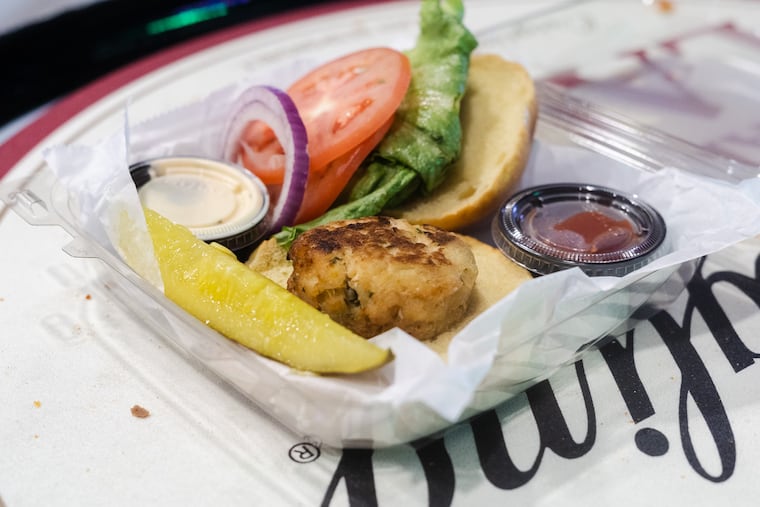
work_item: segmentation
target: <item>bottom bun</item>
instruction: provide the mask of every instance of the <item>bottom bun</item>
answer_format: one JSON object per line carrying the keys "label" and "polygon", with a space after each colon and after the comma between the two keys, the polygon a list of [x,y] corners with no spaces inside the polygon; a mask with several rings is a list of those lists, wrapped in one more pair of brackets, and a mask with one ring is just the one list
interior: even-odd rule
{"label": "bottom bun", "polygon": [[[532,277],[528,271],[514,263],[496,248],[469,236],[459,235],[471,249],[478,269],[478,273],[465,316],[449,329],[430,340],[421,341],[446,360],[448,347],[451,339],[476,317]],[[293,268],[285,250],[272,238],[262,243],[253,253],[247,263],[248,266],[285,288]]]}
{"label": "bottom bun", "polygon": [[279,245],[275,238],[270,238],[259,245],[254,251],[247,262],[247,266],[265,276],[282,287],[287,289],[287,281],[293,271],[293,265],[287,257],[287,250]]}
{"label": "bottom bun", "polygon": [[445,359],[449,345],[453,337],[475,318],[514,290],[519,286],[532,278],[530,272],[513,262],[496,248],[469,236],[459,235],[470,246],[475,258],[479,273],[472,292],[467,313],[458,323],[449,330],[442,333],[432,340],[423,342]]}

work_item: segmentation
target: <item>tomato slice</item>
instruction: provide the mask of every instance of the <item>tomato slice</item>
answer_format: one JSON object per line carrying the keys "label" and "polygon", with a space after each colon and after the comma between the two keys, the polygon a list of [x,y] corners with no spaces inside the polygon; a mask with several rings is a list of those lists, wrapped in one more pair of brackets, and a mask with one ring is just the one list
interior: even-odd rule
{"label": "tomato slice", "polygon": [[350,151],[368,138],[391,118],[402,101],[411,80],[411,69],[407,56],[394,49],[379,47],[362,50],[331,61],[311,71],[288,88],[288,93],[293,100],[306,127],[311,165],[314,170],[319,170],[332,161]]}
{"label": "tomato slice", "polygon": [[240,141],[239,163],[255,174],[266,184],[282,184],[285,170],[285,158],[284,151],[270,127],[260,120],[249,123]]}
{"label": "tomato slice", "polygon": [[[411,69],[407,56],[391,48],[378,47],[358,51],[328,62],[310,72],[295,82],[287,90],[296,105],[307,131],[310,162],[310,173],[335,172],[334,165],[340,165],[339,158],[350,159],[353,152],[380,129],[388,125],[405,94],[411,79]],[[259,122],[252,122],[241,141],[240,162],[268,184],[282,184],[284,173],[283,151],[270,129]]]}
{"label": "tomato slice", "polygon": [[321,172],[309,172],[304,198],[294,223],[298,224],[306,222],[318,217],[325,213],[336,200],[353,175],[361,164],[383,138],[393,123],[393,116],[386,123],[369,138],[349,152],[334,160]]}

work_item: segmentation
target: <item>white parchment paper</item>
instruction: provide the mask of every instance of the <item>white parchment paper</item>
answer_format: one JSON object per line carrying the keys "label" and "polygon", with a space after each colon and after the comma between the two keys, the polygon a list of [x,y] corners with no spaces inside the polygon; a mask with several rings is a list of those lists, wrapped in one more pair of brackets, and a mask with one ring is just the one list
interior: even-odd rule
{"label": "white parchment paper", "polygon": [[[176,326],[167,333],[183,337],[182,346],[194,350],[210,367],[293,430],[334,446],[387,446],[425,436],[503,400],[579,356],[586,346],[623,325],[643,304],[652,302],[667,283],[683,289],[682,268],[697,259],[760,233],[760,181],[753,180],[734,185],[697,176],[675,167],[648,174],[584,149],[546,144],[537,139],[520,187],[552,182],[579,182],[603,185],[634,193],[657,208],[668,225],[666,252],[651,264],[623,278],[588,278],[578,268],[531,280],[477,318],[451,342],[447,363],[424,345],[397,329],[375,338],[376,343],[393,349],[396,360],[378,371],[354,377],[320,377],[300,374],[232,344],[210,349],[214,332],[189,334]],[[64,186],[80,202],[80,227],[109,249],[130,260],[136,272],[153,277],[152,253],[135,188],[128,173],[128,164],[165,155],[195,155],[219,158],[222,148],[221,132],[238,93],[248,85],[244,83],[214,92],[205,99],[130,126],[90,146],[55,146],[46,151],[46,160]],[[124,252],[123,244],[138,243],[142,257]],[[124,227],[124,213],[132,225]]]}

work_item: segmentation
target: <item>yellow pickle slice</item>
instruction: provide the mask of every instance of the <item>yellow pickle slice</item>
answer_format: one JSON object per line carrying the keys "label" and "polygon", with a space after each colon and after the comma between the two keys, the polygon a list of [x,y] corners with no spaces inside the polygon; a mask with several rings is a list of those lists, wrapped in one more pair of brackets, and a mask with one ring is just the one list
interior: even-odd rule
{"label": "yellow pickle slice", "polygon": [[186,311],[223,335],[265,356],[283,363],[295,369],[324,374],[345,374],[358,373],[379,367],[392,359],[392,353],[353,333],[267,278],[246,266],[222,249],[198,239],[186,228],[174,223],[152,210],[146,208],[145,215],[164,285],[166,296]]}

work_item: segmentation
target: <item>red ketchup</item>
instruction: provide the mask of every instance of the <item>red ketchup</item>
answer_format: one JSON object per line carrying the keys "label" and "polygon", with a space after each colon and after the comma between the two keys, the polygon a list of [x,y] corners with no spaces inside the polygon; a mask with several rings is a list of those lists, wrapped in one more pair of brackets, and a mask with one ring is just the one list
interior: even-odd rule
{"label": "red ketchup", "polygon": [[582,210],[586,203],[578,201],[534,209],[532,217],[526,220],[528,227],[532,227],[536,237],[559,249],[576,252],[595,253],[608,253],[632,247],[640,241],[642,236],[638,226],[623,214],[614,210],[595,209],[589,210]]}

